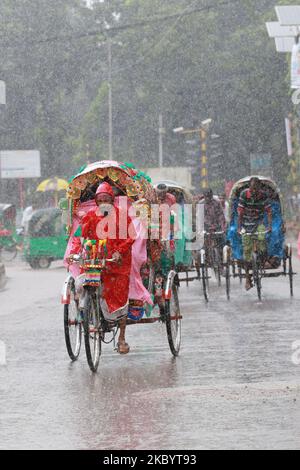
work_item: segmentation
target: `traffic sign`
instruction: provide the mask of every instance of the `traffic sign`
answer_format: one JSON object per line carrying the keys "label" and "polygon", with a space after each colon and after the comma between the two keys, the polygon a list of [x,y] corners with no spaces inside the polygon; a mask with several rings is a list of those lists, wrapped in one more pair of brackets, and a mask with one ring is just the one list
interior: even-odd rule
{"label": "traffic sign", "polygon": [[295,45],[295,40],[294,38],[286,37],[277,37],[279,38],[275,38],[275,43],[277,52],[282,53],[292,53],[293,46]]}
{"label": "traffic sign", "polygon": [[275,8],[277,16],[279,21],[282,26],[289,26],[300,25],[300,7],[299,5],[296,5],[292,6],[276,6]]}
{"label": "traffic sign", "polygon": [[298,32],[297,28],[294,26],[283,26],[278,22],[267,22],[266,25],[269,36],[269,37],[274,38],[286,37],[290,37],[295,38],[293,37],[297,36]]}
{"label": "traffic sign", "polygon": [[30,151],[0,151],[0,174],[1,178],[5,179],[34,178],[38,178],[41,176],[40,157],[40,152],[35,150]]}

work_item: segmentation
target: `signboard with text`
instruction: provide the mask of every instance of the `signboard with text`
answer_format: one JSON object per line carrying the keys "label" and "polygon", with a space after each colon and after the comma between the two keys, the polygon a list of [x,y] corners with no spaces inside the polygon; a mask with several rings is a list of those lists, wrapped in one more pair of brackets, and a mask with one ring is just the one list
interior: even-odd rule
{"label": "signboard with text", "polygon": [[36,150],[28,150],[24,151],[23,150],[19,151],[0,151],[0,177],[3,179],[10,179],[33,178],[39,178],[41,175],[40,152]]}

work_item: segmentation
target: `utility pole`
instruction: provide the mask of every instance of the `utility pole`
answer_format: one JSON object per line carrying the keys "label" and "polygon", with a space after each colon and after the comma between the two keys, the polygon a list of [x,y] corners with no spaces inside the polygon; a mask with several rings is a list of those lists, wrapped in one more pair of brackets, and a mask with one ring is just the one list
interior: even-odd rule
{"label": "utility pole", "polygon": [[163,127],[163,117],[161,113],[159,116],[159,167],[162,168],[163,166],[163,138],[165,131]]}
{"label": "utility pole", "polygon": [[113,161],[113,126],[112,105],[112,42],[110,37],[109,36],[107,41],[108,43],[108,96],[109,118],[109,159]]}
{"label": "utility pole", "polygon": [[213,120],[209,118],[201,122],[201,127],[196,129],[185,129],[182,127],[173,129],[174,134],[175,133],[186,135],[198,134],[200,139],[200,146],[201,150],[200,161],[200,173],[201,181],[200,185],[203,190],[208,188],[208,168],[207,145],[207,138],[209,131],[209,127]]}
{"label": "utility pole", "polygon": [[201,151],[201,189],[207,189],[208,187],[208,168],[207,147],[207,132],[205,129],[201,129],[199,135],[200,135]]}

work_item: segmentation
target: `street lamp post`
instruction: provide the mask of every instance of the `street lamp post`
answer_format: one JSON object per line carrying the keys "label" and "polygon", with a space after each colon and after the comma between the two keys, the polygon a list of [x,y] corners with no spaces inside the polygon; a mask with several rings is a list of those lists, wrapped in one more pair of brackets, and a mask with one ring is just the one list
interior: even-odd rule
{"label": "street lamp post", "polygon": [[200,128],[192,129],[185,129],[181,127],[174,129],[173,132],[178,134],[187,135],[198,134],[200,139],[200,145],[201,151],[200,156],[201,168],[200,173],[201,177],[201,181],[200,185],[203,190],[208,189],[208,168],[207,145],[207,139],[209,128],[213,120],[209,118],[201,122]]}
{"label": "street lamp post", "polygon": [[109,116],[109,159],[113,161],[113,127],[112,106],[112,42],[110,37],[108,37],[108,42],[107,40],[108,46],[108,94]]}
{"label": "street lamp post", "polygon": [[165,133],[165,129],[163,127],[163,117],[161,113],[159,116],[159,167],[162,168],[163,166],[163,137]]}

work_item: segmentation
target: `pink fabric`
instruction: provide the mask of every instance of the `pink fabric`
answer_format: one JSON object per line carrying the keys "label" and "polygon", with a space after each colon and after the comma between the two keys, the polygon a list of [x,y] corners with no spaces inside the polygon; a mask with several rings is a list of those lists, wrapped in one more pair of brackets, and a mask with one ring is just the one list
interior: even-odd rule
{"label": "pink fabric", "polygon": [[129,292],[129,299],[142,301],[150,305],[154,305],[150,294],[143,284],[140,272],[142,266],[147,260],[147,241],[143,235],[144,230],[142,225],[138,219],[132,217],[134,226],[137,234],[137,237],[135,241],[132,246],[132,260],[130,277]]}
{"label": "pink fabric", "polygon": [[[147,241],[145,236],[143,236],[143,227],[139,220],[130,214],[137,234],[137,237],[132,246],[132,259],[129,290],[129,298],[133,300],[140,300],[153,306],[153,302],[151,296],[143,284],[140,272],[142,266],[147,260]],[[69,267],[69,271],[75,279],[80,275],[80,267],[76,264],[68,266],[67,259],[71,252],[74,238],[74,234],[77,230],[84,216],[91,210],[96,210],[97,206],[94,200],[92,200],[80,204],[75,214],[74,213],[73,224],[71,234],[67,247],[64,259],[64,266]],[[115,204],[118,208],[120,204],[119,198],[117,196],[115,200]],[[128,198],[128,210],[130,210],[131,204],[130,200]]]}
{"label": "pink fabric", "polygon": [[[147,261],[147,238],[142,224],[138,218],[134,217],[134,211],[132,208],[132,204],[129,198],[127,198],[127,203],[129,214],[133,222],[137,236],[132,246],[132,259],[129,290],[129,299],[142,301],[150,305],[154,305],[150,294],[144,285],[140,273],[142,265]],[[124,196],[118,196],[115,200],[115,205],[118,207],[124,205]]]}
{"label": "pink fabric", "polygon": [[97,206],[94,200],[91,200],[80,204],[73,216],[73,222],[72,229],[66,250],[64,258],[64,266],[69,269],[70,272],[75,279],[80,275],[80,268],[78,264],[73,264],[69,266],[67,259],[71,252],[74,238],[74,234],[77,230],[80,225],[83,218],[88,212],[92,210],[96,210]]}

